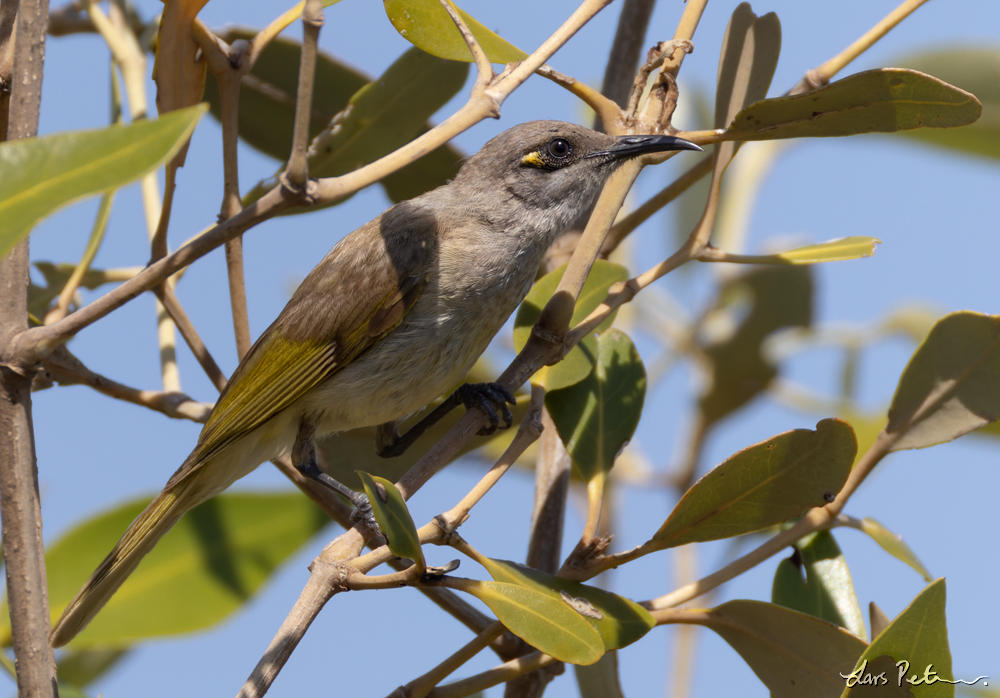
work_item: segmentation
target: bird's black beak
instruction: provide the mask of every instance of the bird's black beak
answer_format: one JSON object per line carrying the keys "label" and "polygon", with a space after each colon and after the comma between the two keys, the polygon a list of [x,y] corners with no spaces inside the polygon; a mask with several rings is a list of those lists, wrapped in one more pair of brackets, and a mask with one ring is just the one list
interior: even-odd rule
{"label": "bird's black beak", "polygon": [[623,159],[648,153],[685,150],[704,151],[701,147],[694,143],[674,136],[660,135],[630,135],[618,137],[618,142],[608,150],[591,153],[586,157],[607,157],[615,159]]}

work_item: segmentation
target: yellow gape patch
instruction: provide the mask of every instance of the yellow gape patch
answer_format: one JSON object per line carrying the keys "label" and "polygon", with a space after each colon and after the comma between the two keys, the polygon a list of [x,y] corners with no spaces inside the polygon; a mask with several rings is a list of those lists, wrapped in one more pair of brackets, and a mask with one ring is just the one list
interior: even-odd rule
{"label": "yellow gape patch", "polygon": [[541,157],[539,152],[535,151],[523,157],[520,163],[540,168],[546,166],[545,161]]}

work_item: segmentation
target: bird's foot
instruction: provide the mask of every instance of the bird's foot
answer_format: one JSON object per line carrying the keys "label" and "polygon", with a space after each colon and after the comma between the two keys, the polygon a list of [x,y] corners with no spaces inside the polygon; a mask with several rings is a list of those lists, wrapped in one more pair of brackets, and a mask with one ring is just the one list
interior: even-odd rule
{"label": "bird's foot", "polygon": [[355,523],[361,523],[368,528],[372,535],[385,537],[380,529],[374,514],[373,508],[367,495],[361,492],[354,492],[350,499],[355,508],[351,515],[351,521]]}
{"label": "bird's foot", "polygon": [[362,522],[371,530],[374,535],[382,535],[374,515],[372,507],[366,494],[353,490],[322,471],[313,460],[303,465],[295,465],[303,475],[319,483],[346,498],[355,508],[351,515],[351,520],[355,522]]}
{"label": "bird's foot", "polygon": [[471,384],[467,383],[459,387],[455,394],[458,400],[468,409],[476,406],[485,413],[491,423],[479,430],[478,435],[492,435],[500,426],[500,421],[502,417],[505,429],[511,427],[513,422],[513,415],[507,404],[516,405],[516,399],[507,389],[496,383],[481,383]]}

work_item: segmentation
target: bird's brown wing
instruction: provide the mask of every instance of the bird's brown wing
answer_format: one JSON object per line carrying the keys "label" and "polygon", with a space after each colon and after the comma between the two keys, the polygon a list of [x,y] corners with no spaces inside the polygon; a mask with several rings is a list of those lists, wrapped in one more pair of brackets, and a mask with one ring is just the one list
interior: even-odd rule
{"label": "bird's brown wing", "polygon": [[395,328],[415,303],[436,266],[436,219],[427,209],[409,202],[394,207],[358,230],[335,247],[307,277],[274,323],[263,333],[234,372],[203,429],[196,449],[167,485],[184,478],[214,454],[274,416],[344,366]]}

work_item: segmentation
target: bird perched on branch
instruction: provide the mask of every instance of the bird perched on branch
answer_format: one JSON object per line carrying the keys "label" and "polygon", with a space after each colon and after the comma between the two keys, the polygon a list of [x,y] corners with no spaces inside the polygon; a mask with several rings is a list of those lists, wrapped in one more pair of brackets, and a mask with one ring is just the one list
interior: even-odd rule
{"label": "bird perched on branch", "polygon": [[[368,501],[320,471],[315,462],[315,437],[380,424],[377,448],[381,454],[397,454],[413,432],[399,439],[394,422],[417,411],[461,381],[529,290],[546,249],[588,209],[611,173],[624,160],[646,153],[701,148],[675,136],[610,136],[563,122],[539,121],[516,126],[498,135],[467,161],[451,183],[391,208],[342,239],[306,278],[281,313],[242,360],[220,396],[191,454],[150,505],[139,515],[66,609],[50,634],[53,647],[63,646],[79,633],[111,597],[154,545],[187,511],[225,489],[267,460],[289,454],[300,471],[351,498],[362,509]],[[505,402],[514,400],[501,386],[484,384],[462,387],[453,400],[484,409],[495,429],[501,416],[509,427],[511,417]]]}

